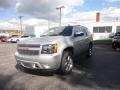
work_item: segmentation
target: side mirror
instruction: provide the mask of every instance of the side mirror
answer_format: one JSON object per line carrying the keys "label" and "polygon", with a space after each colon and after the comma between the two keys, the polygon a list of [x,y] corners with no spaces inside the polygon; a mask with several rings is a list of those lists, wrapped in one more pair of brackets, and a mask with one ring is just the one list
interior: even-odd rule
{"label": "side mirror", "polygon": [[78,32],[74,34],[74,37],[83,36],[84,36],[84,33],[82,32]]}

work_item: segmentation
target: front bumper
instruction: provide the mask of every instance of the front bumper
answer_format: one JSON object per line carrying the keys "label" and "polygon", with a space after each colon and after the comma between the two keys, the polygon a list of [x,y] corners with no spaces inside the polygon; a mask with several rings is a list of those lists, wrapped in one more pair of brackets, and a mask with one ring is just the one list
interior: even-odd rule
{"label": "front bumper", "polygon": [[61,56],[57,54],[45,55],[46,54],[41,55],[43,54],[36,56],[38,55],[35,56],[34,54],[33,56],[29,55],[22,55],[17,52],[15,54],[15,59],[16,57],[17,64],[21,65],[26,68],[35,69],[39,69],[50,70],[54,70],[59,69],[61,61]]}

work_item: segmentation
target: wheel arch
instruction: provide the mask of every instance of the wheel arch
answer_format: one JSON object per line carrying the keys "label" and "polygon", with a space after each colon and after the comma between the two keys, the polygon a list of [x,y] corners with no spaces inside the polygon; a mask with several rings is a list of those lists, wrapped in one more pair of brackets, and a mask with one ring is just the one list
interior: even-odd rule
{"label": "wheel arch", "polygon": [[93,48],[93,44],[92,40],[89,44],[89,46],[92,46]]}
{"label": "wheel arch", "polygon": [[[72,58],[74,53],[74,49],[71,45],[70,47],[65,47],[67,48],[63,49],[61,60],[60,66],[59,69],[61,74],[64,74],[62,70],[61,72],[62,65],[63,63],[62,64],[63,60],[62,61],[63,57],[66,52],[70,52],[72,55],[71,54]],[[68,74],[67,72],[66,74]],[[71,71],[70,70],[70,72],[71,72]]]}
{"label": "wheel arch", "polygon": [[70,47],[66,47],[63,51],[63,53],[66,51],[68,51],[72,53],[73,56],[74,52],[74,49],[71,45]]}

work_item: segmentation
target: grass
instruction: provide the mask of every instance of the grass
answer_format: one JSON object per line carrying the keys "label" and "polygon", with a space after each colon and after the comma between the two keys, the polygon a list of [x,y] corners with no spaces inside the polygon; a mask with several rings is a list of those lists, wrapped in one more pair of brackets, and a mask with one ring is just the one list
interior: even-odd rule
{"label": "grass", "polygon": [[108,39],[110,40],[96,40],[94,41],[94,45],[111,45],[112,44],[112,40]]}

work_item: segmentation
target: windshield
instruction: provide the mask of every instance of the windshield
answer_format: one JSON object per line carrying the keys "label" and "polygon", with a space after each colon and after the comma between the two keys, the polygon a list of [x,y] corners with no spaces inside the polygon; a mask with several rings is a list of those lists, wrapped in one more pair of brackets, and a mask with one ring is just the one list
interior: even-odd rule
{"label": "windshield", "polygon": [[21,36],[21,38],[26,38],[30,36],[28,36]]}
{"label": "windshield", "polygon": [[45,32],[42,36],[55,36],[59,35],[64,36],[71,36],[72,34],[73,26],[68,26],[66,27],[58,27],[52,28]]}
{"label": "windshield", "polygon": [[116,36],[120,36],[120,32],[118,32],[114,35]]}

